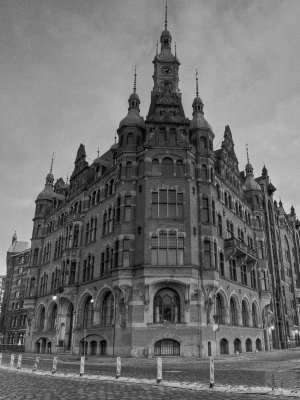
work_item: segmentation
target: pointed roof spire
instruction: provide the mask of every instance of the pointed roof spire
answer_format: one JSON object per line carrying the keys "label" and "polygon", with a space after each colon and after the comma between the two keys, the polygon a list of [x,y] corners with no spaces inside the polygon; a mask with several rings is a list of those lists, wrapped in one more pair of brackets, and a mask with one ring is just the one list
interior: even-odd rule
{"label": "pointed roof spire", "polygon": [[198,80],[198,71],[196,68],[196,98],[200,97],[199,96]]}
{"label": "pointed roof spire", "polygon": [[98,159],[100,154],[99,150],[99,147],[98,145],[97,153],[97,157]]}
{"label": "pointed roof spire", "polygon": [[167,0],[166,0],[165,7],[165,30],[167,30],[167,18],[168,14],[167,16],[168,9]]}
{"label": "pointed roof spire", "polygon": [[52,174],[53,167],[54,155],[54,151],[53,153],[51,162],[50,173]]}
{"label": "pointed roof spire", "polygon": [[246,141],[246,146],[247,158],[247,162],[249,165],[249,157],[248,148],[248,144]]}
{"label": "pointed roof spire", "polygon": [[157,39],[156,46],[156,56],[158,56],[158,41]]}
{"label": "pointed roof spire", "polygon": [[177,43],[175,41],[175,58],[177,55]]}
{"label": "pointed roof spire", "polygon": [[135,66],[134,81],[133,93],[136,93],[136,76],[137,78],[136,69],[136,64]]}

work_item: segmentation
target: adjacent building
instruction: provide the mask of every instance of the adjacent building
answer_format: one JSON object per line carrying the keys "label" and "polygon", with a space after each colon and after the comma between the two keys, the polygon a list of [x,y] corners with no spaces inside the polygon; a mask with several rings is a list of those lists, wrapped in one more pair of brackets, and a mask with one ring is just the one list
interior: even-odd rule
{"label": "adjacent building", "polygon": [[20,351],[24,350],[27,316],[27,311],[24,307],[24,298],[26,291],[26,280],[30,257],[30,251],[31,253],[29,242],[17,241],[16,231],[12,239],[12,243],[7,252],[7,271],[3,301],[3,314],[1,330],[2,338],[2,348],[14,350],[17,349]]}
{"label": "adjacent building", "polygon": [[[148,114],[144,120],[140,113],[135,74],[133,93],[129,97],[128,114],[122,119],[117,130],[117,142],[89,165],[84,145],[80,144],[69,184],[61,178],[55,181],[52,171],[47,175],[44,190],[37,196],[31,244],[31,257],[26,273],[25,299],[16,311],[18,283],[17,271],[20,266],[20,254],[10,256],[7,280],[11,294],[8,306],[7,322],[11,317],[13,326],[24,305],[27,315],[26,350],[40,352],[70,352],[78,354],[148,357],[155,355],[204,356],[266,350],[299,345],[299,295],[300,280],[299,257],[299,224],[293,207],[289,213],[272,199],[275,191],[266,168],[257,177],[248,159],[245,170],[241,170],[235,153],[232,133],[229,126],[225,126],[224,139],[220,149],[214,149],[214,131],[204,116],[204,104],[199,95],[197,77],[195,97],[191,104],[192,119],[186,117],[178,84],[180,62],[171,47],[172,38],[167,26],[167,19],[160,40],[161,48],[154,58],[153,86]],[[7,340],[18,333],[11,329],[5,333]]]}

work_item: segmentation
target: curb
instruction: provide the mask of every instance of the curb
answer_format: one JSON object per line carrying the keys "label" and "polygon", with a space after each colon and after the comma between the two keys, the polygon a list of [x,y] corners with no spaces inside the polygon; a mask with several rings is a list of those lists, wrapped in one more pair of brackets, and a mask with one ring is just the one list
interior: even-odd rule
{"label": "curb", "polygon": [[143,384],[168,387],[197,391],[232,393],[257,394],[258,395],[269,395],[300,398],[300,390],[275,389],[273,390],[269,387],[256,387],[215,385],[213,388],[209,388],[209,385],[202,384],[164,381],[157,383],[155,379],[146,379],[128,378],[120,377],[117,379],[113,377],[98,375],[86,375],[80,376],[79,374],[59,373],[52,374],[51,372],[43,371],[33,371],[27,368],[17,369],[11,369],[0,365],[0,369],[4,369],[11,372],[32,374],[40,376],[56,377],[80,381],[78,380],[91,381],[104,381],[113,382]]}

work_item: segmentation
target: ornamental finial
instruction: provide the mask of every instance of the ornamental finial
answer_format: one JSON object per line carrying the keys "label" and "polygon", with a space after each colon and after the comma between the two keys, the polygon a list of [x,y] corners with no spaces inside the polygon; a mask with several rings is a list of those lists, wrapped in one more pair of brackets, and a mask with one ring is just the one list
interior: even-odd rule
{"label": "ornamental finial", "polygon": [[198,80],[198,71],[196,68],[196,96],[198,99],[199,95]]}
{"label": "ornamental finial", "polygon": [[136,64],[135,66],[134,81],[134,87],[133,90],[135,94],[136,92],[136,75],[137,77],[136,70]]}
{"label": "ornamental finial", "polygon": [[167,30],[167,10],[168,12],[167,7],[167,0],[166,0],[165,9],[165,30]]}

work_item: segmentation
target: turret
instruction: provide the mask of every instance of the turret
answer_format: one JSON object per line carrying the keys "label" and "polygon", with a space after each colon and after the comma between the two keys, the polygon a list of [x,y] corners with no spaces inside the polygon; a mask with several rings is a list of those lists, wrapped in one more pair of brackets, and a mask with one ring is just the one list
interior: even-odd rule
{"label": "turret", "polygon": [[117,131],[119,138],[119,149],[130,148],[135,147],[141,143],[142,135],[145,128],[145,123],[143,117],[141,117],[139,113],[140,111],[139,107],[140,101],[138,94],[136,92],[136,70],[135,68],[133,93],[130,96],[128,100],[129,106],[127,116],[121,120],[118,131]]}

